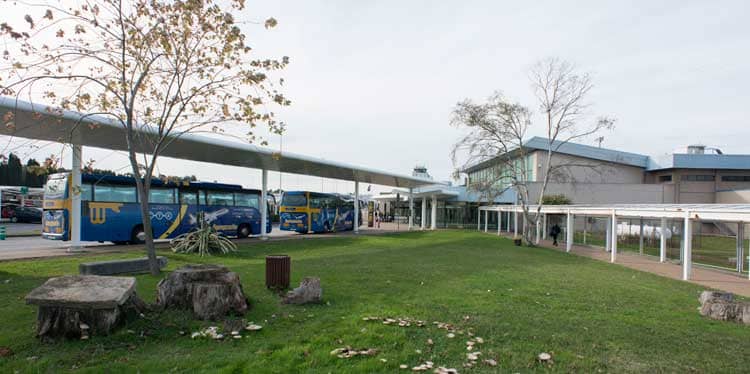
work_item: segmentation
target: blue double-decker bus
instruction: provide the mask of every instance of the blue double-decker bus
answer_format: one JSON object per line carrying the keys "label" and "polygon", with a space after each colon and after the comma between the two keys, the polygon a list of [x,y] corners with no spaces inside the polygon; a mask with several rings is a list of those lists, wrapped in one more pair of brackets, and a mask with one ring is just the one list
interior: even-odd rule
{"label": "blue double-decker bus", "polygon": [[[238,185],[200,182],[166,183],[160,180],[152,180],[149,197],[150,217],[155,239],[169,239],[191,230],[197,226],[198,213],[203,211],[206,220],[222,235],[244,238],[261,233],[260,190],[244,189]],[[142,243],[146,240],[134,177],[108,176],[83,174],[81,189],[81,241],[109,241],[119,244],[129,243],[136,244]],[[42,237],[47,239],[60,240],[70,240],[70,222],[72,199],[72,185],[70,173],[57,173],[49,176],[45,189]],[[271,223],[268,219],[266,232],[271,232]]]}
{"label": "blue double-decker bus", "polygon": [[[353,230],[354,226],[354,200],[337,194],[320,193],[307,191],[287,191],[283,195],[279,209],[280,225],[281,230],[303,233],[311,232],[316,233]],[[360,213],[359,225],[362,222]]]}

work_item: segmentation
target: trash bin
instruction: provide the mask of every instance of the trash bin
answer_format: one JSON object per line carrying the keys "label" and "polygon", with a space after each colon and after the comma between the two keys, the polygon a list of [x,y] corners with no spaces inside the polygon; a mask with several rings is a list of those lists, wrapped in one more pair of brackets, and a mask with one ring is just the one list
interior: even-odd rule
{"label": "trash bin", "polygon": [[288,255],[271,255],[266,257],[266,287],[270,289],[285,289],[289,288],[290,282],[291,260]]}
{"label": "trash bin", "polygon": [[0,226],[0,240],[5,240],[6,238],[6,227],[4,226]]}

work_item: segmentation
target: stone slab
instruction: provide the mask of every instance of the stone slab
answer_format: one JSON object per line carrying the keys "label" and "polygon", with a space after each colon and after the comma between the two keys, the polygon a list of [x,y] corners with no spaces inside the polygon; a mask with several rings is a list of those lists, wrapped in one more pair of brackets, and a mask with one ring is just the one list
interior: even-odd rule
{"label": "stone slab", "polygon": [[[79,264],[79,274],[84,275],[109,275],[133,273],[144,273],[149,271],[148,258],[138,258],[134,259],[128,259],[105,261],[83,263]],[[159,268],[162,269],[167,266],[167,258],[158,255],[157,260],[159,264]]]}
{"label": "stone slab", "polygon": [[136,279],[132,277],[119,277],[84,275],[76,275],[51,278],[42,285],[31,291],[26,297],[26,303],[40,306],[83,309],[111,309],[123,304],[135,291]]}

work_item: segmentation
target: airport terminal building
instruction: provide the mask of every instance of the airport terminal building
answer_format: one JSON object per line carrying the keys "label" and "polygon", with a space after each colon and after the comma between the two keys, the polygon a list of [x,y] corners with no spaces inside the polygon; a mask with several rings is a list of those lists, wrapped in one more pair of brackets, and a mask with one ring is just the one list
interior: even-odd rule
{"label": "airport terminal building", "polygon": [[[724,154],[721,150],[694,144],[683,151],[656,158],[645,155],[574,143],[554,144],[557,149],[552,158],[553,165],[557,165],[565,172],[550,178],[545,195],[564,195],[574,204],[733,204],[750,203],[750,155]],[[514,188],[508,188],[492,201],[488,201],[471,186],[498,175],[509,160],[521,162],[526,169],[529,197],[538,197],[544,176],[548,139],[534,137],[525,142],[522,160],[513,160],[517,155],[511,152],[474,164],[462,170],[465,178],[461,185],[434,185],[414,188],[415,225],[421,226],[423,216],[426,227],[430,227],[433,211],[437,228],[460,228],[476,226],[479,205],[514,204],[519,200]],[[373,197],[380,202],[385,216],[408,216],[408,191],[398,192],[399,202],[395,192]],[[426,168],[417,166],[414,171],[415,176],[429,177]]]}

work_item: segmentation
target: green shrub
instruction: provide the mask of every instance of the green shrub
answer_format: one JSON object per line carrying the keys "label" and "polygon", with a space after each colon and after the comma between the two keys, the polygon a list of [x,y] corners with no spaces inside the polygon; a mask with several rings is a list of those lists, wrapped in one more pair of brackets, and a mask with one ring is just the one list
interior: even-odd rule
{"label": "green shrub", "polygon": [[206,222],[204,212],[198,213],[198,227],[193,231],[178,236],[170,241],[171,249],[176,253],[198,253],[201,257],[212,254],[210,252],[227,253],[236,251],[236,245],[229,239],[219,234],[212,225]]}
{"label": "green shrub", "polygon": [[568,205],[572,203],[570,199],[564,195],[562,194],[556,194],[554,195],[545,195],[542,200],[543,205]]}

